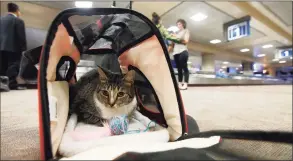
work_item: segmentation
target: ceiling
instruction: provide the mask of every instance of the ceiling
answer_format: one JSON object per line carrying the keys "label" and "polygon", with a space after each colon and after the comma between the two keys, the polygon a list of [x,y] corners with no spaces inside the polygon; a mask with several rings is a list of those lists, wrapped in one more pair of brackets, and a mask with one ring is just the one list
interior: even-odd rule
{"label": "ceiling", "polygon": [[[75,6],[75,2],[73,1],[53,1],[55,2],[49,1],[33,1],[29,3],[32,3],[46,6],[63,10],[67,8],[74,8]],[[105,2],[106,1],[103,1],[99,2],[95,2],[93,3],[93,7],[98,8],[110,8],[113,3],[111,1]],[[116,2],[116,6],[121,8],[125,8],[130,3],[128,2]]]}
{"label": "ceiling", "polygon": [[269,10],[274,14],[289,27],[290,26],[292,26],[292,1],[290,2],[284,2],[274,1],[276,2],[270,1],[262,1],[261,3]]}
{"label": "ceiling", "polygon": [[[163,23],[166,27],[173,26],[180,17],[186,20],[191,34],[190,53],[196,55],[207,53],[211,53],[215,54],[218,60],[238,63],[242,60],[259,61],[265,63],[271,63],[276,51],[276,47],[292,45],[292,2],[274,2],[270,1],[256,2],[230,2],[226,1],[186,2],[147,2],[135,1],[132,8],[150,18],[152,12],[156,12],[162,16]],[[247,15],[251,15],[251,35],[248,37],[239,39],[234,41],[226,42],[223,33],[223,24],[232,20],[233,20]],[[29,3],[36,4],[52,8],[61,10],[75,7],[73,1],[56,1],[52,2],[46,1],[30,1]],[[191,16],[200,12],[208,16],[205,20],[197,22],[190,19]],[[93,7],[111,7],[112,2],[102,2],[94,1]],[[117,0],[116,5],[118,7],[126,8],[129,4],[129,2],[118,2]],[[214,39],[219,39],[223,41],[218,44],[210,44],[210,40]],[[265,44],[272,44],[273,48],[263,49],[261,46]],[[267,56],[260,58],[254,57],[259,53],[263,53]],[[250,52],[243,53],[239,51],[244,48],[249,48]],[[266,17],[261,17],[262,14]]]}
{"label": "ceiling", "polygon": [[[273,59],[274,54],[277,47],[280,47],[284,45],[282,44],[277,41],[269,41],[271,42],[263,43],[259,44],[251,46],[251,45],[240,47],[242,48],[235,48],[231,50],[237,52],[238,52],[242,49],[248,48],[251,51],[247,52],[243,52],[242,54],[252,55],[253,57],[257,57],[258,54],[264,54],[268,56],[269,58]],[[263,45],[271,45],[274,47],[267,48],[263,48]]]}
{"label": "ceiling", "polygon": [[[216,9],[208,4],[204,2],[185,2],[178,6],[163,16],[162,20],[165,27],[174,26],[177,20],[183,17],[186,21],[191,34],[191,40],[206,44],[210,44],[210,40],[218,39],[225,43],[225,40],[223,32],[223,24],[232,20],[234,20],[234,18]],[[206,20],[198,22],[193,21],[190,17],[198,13],[202,13],[209,16]],[[250,39],[254,39],[259,38],[264,36],[264,34],[252,28],[251,33]]]}
{"label": "ceiling", "polygon": [[[244,55],[252,58],[258,61],[265,63],[271,63],[274,58],[276,51],[276,47],[285,46],[289,45],[281,38],[274,39],[278,36],[275,32],[274,34],[270,29],[253,17],[252,16],[251,23],[251,36],[229,42],[226,42],[223,33],[223,24],[230,21],[247,15],[238,8],[227,2],[184,2],[180,5],[173,9],[163,16],[163,24],[167,27],[174,25],[179,18],[183,18],[187,21],[188,27],[191,33],[191,40],[205,44],[210,44],[209,40],[218,39],[222,41],[222,43],[212,45],[231,51],[240,55]],[[266,10],[274,14],[278,13],[278,18],[285,22],[287,28],[292,29],[292,7],[292,2],[264,2],[260,4],[269,9]],[[204,21],[195,22],[189,18],[196,13],[202,13],[208,16]],[[261,47],[266,44],[270,44],[274,46],[272,48],[264,49]],[[243,53],[239,51],[244,48],[248,48],[251,51]],[[258,54],[265,54],[265,56],[260,58],[257,57]],[[237,60],[230,59],[230,61],[235,61]],[[292,31],[291,33],[291,39],[292,37]],[[274,8],[275,4],[277,6]]]}

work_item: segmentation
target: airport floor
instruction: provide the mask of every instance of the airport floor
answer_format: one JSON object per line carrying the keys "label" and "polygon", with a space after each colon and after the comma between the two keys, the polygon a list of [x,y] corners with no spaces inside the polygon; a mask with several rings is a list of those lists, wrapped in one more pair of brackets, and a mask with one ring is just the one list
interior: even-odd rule
{"label": "airport floor", "polygon": [[[292,86],[241,86],[219,87],[191,87],[186,91],[182,91],[183,98],[186,112],[197,120],[201,131],[221,129],[240,129],[273,130],[292,131]],[[39,155],[38,121],[37,110],[37,90],[26,90],[24,91],[1,92],[1,160],[12,159],[38,159]]]}

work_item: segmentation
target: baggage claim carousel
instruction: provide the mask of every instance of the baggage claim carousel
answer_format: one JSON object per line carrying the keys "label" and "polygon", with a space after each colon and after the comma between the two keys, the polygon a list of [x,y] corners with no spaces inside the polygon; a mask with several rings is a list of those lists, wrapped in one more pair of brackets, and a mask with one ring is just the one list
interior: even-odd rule
{"label": "baggage claim carousel", "polygon": [[[271,77],[256,76],[240,75],[232,75],[225,78],[217,76],[215,73],[211,72],[205,72],[201,71],[194,73],[190,74],[189,83],[190,86],[222,86],[253,85],[277,85],[292,84],[292,80],[286,81]],[[99,59],[95,59],[96,61],[83,60],[82,59],[78,65],[76,73],[77,79],[78,79],[85,73],[95,68],[96,64],[100,64],[100,62],[95,62]],[[177,73],[175,69],[175,74],[177,78]]]}
{"label": "baggage claim carousel", "polygon": [[[190,74],[189,82],[189,86],[242,86],[247,85],[245,86],[256,85],[277,85],[292,84],[292,80],[288,80],[286,81],[279,79],[271,77],[242,75],[232,75],[220,76],[215,73],[211,72],[197,71],[199,72],[194,72]],[[103,60],[102,56],[93,55],[89,55],[85,54],[80,62],[77,67],[76,72],[76,78],[78,79],[84,74],[89,71],[93,69],[98,65],[101,65],[101,60]],[[36,78],[37,78],[38,65],[34,66],[30,64],[27,68],[26,73],[34,73],[32,74],[24,74],[27,76],[34,75],[30,77],[25,77],[27,84],[27,88],[37,88],[37,82]],[[2,89],[6,90],[9,81],[1,78],[0,87],[1,91]],[[59,73],[66,73],[66,67],[61,67]],[[175,74],[177,78],[177,70],[175,68]]]}

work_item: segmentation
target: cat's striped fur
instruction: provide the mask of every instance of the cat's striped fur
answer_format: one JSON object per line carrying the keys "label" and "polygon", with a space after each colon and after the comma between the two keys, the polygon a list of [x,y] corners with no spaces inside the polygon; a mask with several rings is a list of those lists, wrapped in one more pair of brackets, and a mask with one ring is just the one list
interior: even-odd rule
{"label": "cat's striped fur", "polygon": [[112,73],[99,67],[96,69],[92,70],[81,77],[75,85],[71,87],[70,92],[71,97],[70,100],[70,112],[78,114],[78,120],[90,124],[94,124],[102,127],[104,122],[114,116],[118,116],[124,114],[131,115],[136,108],[137,105],[134,88],[134,79],[135,73],[133,70],[129,71],[124,75]]}

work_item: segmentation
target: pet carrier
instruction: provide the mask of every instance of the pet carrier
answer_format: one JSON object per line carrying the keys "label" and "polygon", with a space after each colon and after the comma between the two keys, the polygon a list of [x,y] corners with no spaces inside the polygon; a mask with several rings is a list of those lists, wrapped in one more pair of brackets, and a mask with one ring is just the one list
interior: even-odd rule
{"label": "pet carrier", "polygon": [[[52,23],[41,53],[38,81],[39,110],[41,159],[45,160],[57,158],[73,160],[74,159],[116,160],[145,158],[146,159],[199,159],[203,160],[230,159],[259,159],[274,158],[288,159],[289,154],[282,156],[274,156],[273,152],[269,153],[261,148],[262,145],[272,144],[287,149],[291,147],[292,139],[291,133],[282,132],[240,131],[214,131],[189,134],[187,121],[180,93],[166,47],[158,29],[143,15],[130,9],[112,8],[102,8],[80,9],[75,8],[66,10],[60,13]],[[69,102],[72,97],[70,93],[70,86],[74,86],[76,82],[84,77],[76,77],[77,73],[81,75],[90,71],[99,76],[97,68],[101,68],[105,71],[118,72],[123,73],[133,69],[136,73],[134,84],[139,112],[159,125],[158,131],[107,137],[101,138],[95,145],[91,139],[83,142],[71,140],[70,144],[64,145],[65,132],[68,128],[67,124],[69,119]],[[260,151],[255,151],[244,146],[252,142],[259,143]],[[80,62],[80,59],[85,59],[92,62]],[[59,156],[61,150],[62,156]]]}

